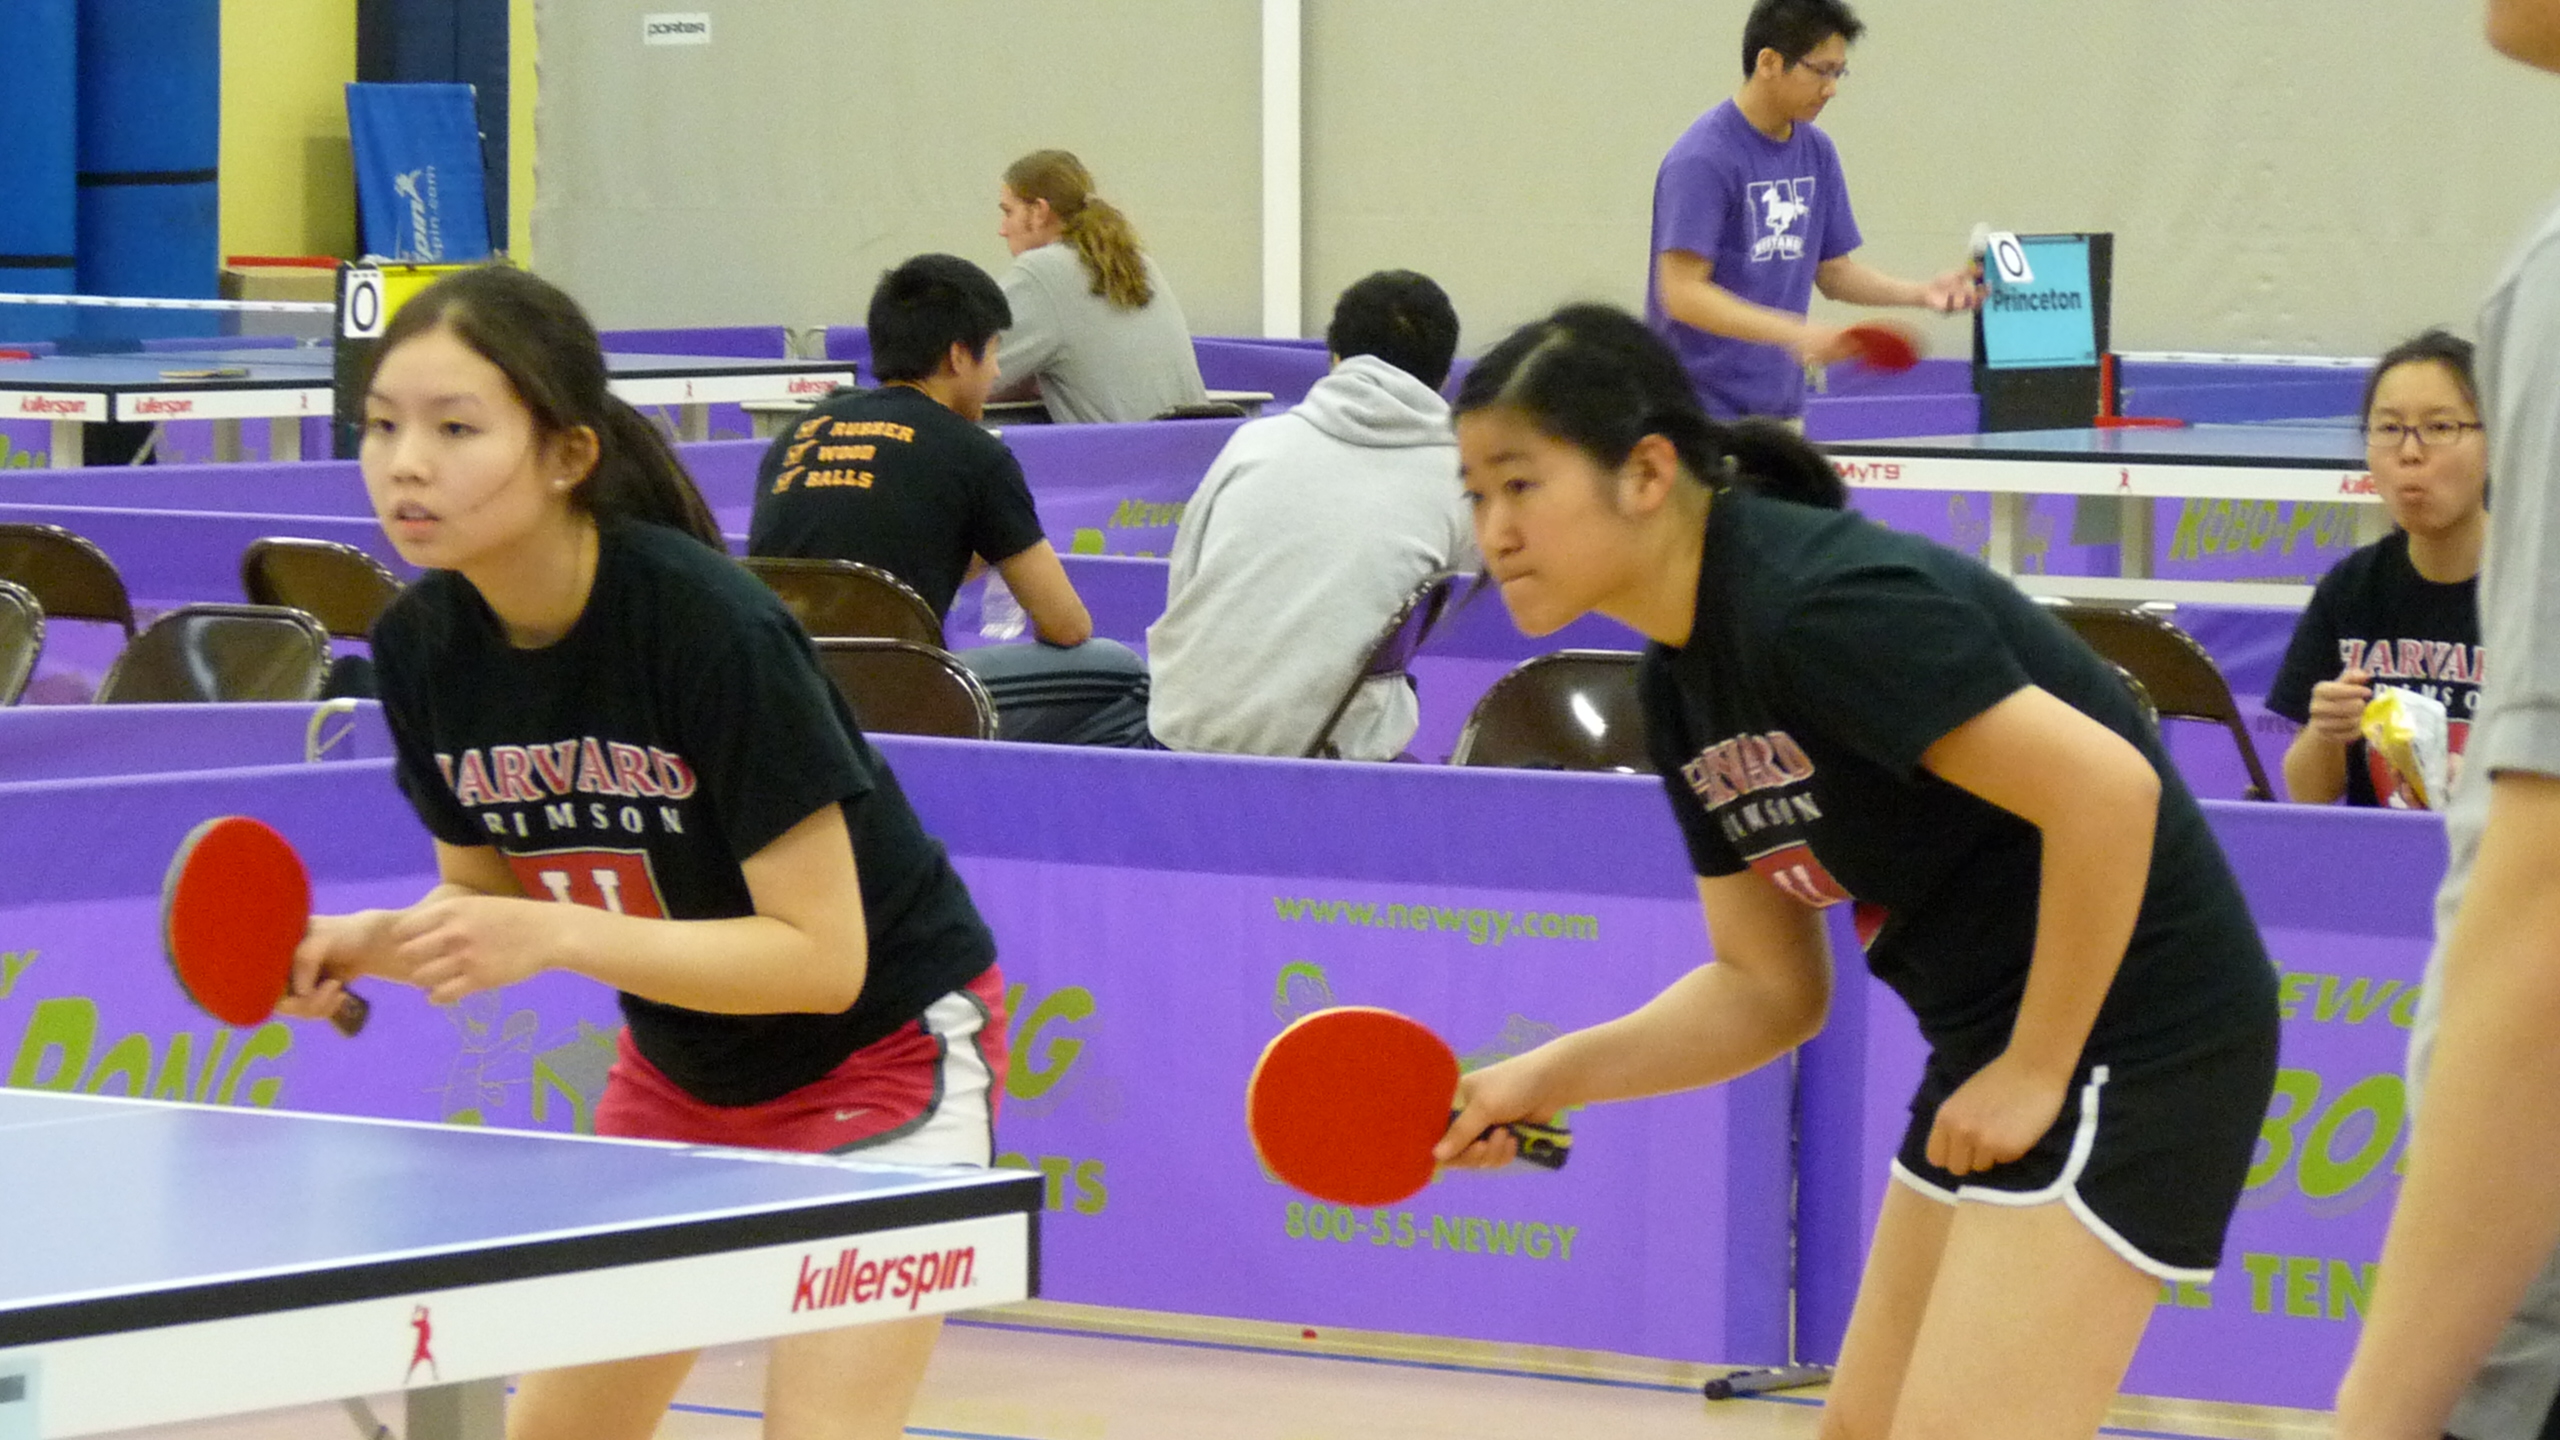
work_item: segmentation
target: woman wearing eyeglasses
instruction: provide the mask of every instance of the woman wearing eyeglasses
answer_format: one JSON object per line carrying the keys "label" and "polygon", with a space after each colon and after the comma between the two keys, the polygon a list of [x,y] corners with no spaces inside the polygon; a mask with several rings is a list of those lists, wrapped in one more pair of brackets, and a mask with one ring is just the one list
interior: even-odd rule
{"label": "woman wearing eyeglasses", "polygon": [[2365,392],[2362,414],[2375,485],[2397,528],[2389,537],[2355,551],[2325,575],[2299,621],[2266,702],[2268,709],[2303,726],[2283,759],[2288,798],[2302,803],[2405,806],[2416,803],[2360,738],[2361,712],[2379,685],[2426,693],[2446,706],[2451,751],[2459,756],[2475,711],[2484,666],[2475,595],[2485,536],[2488,464],[2473,367],[2473,345],[2440,329],[2431,329],[2395,347],[2378,362]]}

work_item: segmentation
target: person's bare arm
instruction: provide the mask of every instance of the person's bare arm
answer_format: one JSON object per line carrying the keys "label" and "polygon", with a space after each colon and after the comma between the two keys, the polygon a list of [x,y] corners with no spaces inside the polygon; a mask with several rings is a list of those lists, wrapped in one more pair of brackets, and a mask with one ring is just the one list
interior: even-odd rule
{"label": "person's bare arm", "polygon": [[1471,1072],[1460,1081],[1459,1113],[1438,1150],[1445,1162],[1468,1167],[1508,1164],[1515,1146],[1506,1132],[1487,1130],[1515,1119],[1550,1120],[1559,1108],[1671,1092],[1720,1083],[1765,1064],[1817,1034],[1828,1012],[1832,981],[1830,955],[1819,915],[1754,872],[1698,880],[1714,956],[1631,1013],[1557,1038],[1519,1057]]}
{"label": "person's bare arm", "polygon": [[2381,1257],[2380,1276],[2352,1364],[2339,1392],[2337,1434],[2344,1440],[2433,1440],[2560,1234],[2560,1078],[2560,882],[2560,777],[2503,771],[2491,778],[2488,818],[2460,908],[2443,942],[2442,1013],[2400,1192]]}
{"label": "person's bare arm", "polygon": [[1755,304],[1713,282],[1713,261],[1689,251],[1667,250],[1657,254],[1657,288],[1666,312],[1685,325],[1729,338],[1773,346],[1821,364],[1847,358],[1852,350],[1838,328],[1813,325],[1801,316]]}
{"label": "person's bare arm", "polygon": [[2052,1127],[2100,1008],[2125,955],[2148,883],[2161,783],[2149,760],[2129,741],[2045,690],[2028,685],[1936,740],[1922,758],[1928,771],[2037,827],[2042,844],[2035,935],[2023,994],[2005,1051],[1967,1080],[1941,1106],[1927,1149],[1932,1161],[1960,1176],[2015,1159]]}
{"label": "person's bare arm", "polygon": [[521,981],[546,970],[567,970],[661,1003],[722,1014],[834,1013],[852,1006],[867,979],[867,933],[856,867],[841,806],[828,803],[742,863],[754,913],[733,918],[694,920],[647,918],[566,902],[557,897],[525,898],[505,860],[491,848],[436,845],[442,883],[408,909],[317,918],[297,960],[298,990],[291,1013],[325,1015],[334,1010],[337,985],[356,974],[376,974],[421,987],[438,1004]]}
{"label": "person's bare arm", "polygon": [[2296,803],[2329,804],[2343,796],[2347,783],[2346,760],[2348,748],[2360,736],[2362,707],[2371,697],[2370,677],[2361,670],[2347,670],[2336,680],[2313,685],[2306,723],[2288,747],[2281,764],[2288,798]]}
{"label": "person's bare arm", "polygon": [[1836,302],[1863,306],[1921,308],[1945,313],[1974,309],[1980,302],[1980,288],[1970,267],[1951,270],[1927,282],[1906,280],[1883,273],[1847,254],[1822,262],[1816,269],[1816,288],[1823,296]]}
{"label": "person's bare arm", "polygon": [[993,567],[1023,607],[1040,639],[1052,645],[1071,647],[1092,638],[1093,626],[1089,611],[1076,591],[1051,543],[1043,539]]}

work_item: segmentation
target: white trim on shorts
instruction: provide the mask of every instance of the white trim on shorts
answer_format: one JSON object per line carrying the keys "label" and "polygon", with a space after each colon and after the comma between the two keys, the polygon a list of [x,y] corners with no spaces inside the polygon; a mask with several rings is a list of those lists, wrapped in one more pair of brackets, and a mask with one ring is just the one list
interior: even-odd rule
{"label": "white trim on shorts", "polygon": [[919,1016],[918,1023],[935,1040],[940,1052],[933,1097],[923,1112],[900,1125],[829,1153],[894,1163],[989,1167],[994,1153],[992,1095],[996,1080],[979,1039],[990,1016],[983,1002],[965,990],[955,990],[938,999]]}
{"label": "white trim on shorts", "polygon": [[2053,1183],[2034,1191],[2008,1191],[1980,1185],[1963,1185],[1951,1193],[1909,1170],[1896,1158],[1893,1177],[1929,1198],[1948,1204],[1969,1200],[2016,1208],[2028,1208],[2060,1200],[2091,1233],[2120,1258],[2142,1272],[2163,1280],[2203,1284],[2214,1278],[2214,1269],[2171,1266],[2143,1253],[2093,1211],[2077,1192],[2076,1184],[2094,1148],[2099,1117],[2101,1092],[2109,1077],[2109,1066],[2095,1066],[2082,1090],[2080,1118],[2065,1166]]}

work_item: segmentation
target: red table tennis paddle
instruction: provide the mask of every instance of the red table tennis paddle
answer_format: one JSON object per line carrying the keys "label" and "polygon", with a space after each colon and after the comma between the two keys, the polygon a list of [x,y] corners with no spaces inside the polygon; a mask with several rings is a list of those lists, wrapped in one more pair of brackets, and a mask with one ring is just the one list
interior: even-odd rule
{"label": "red table tennis paddle", "polygon": [[1854,358],[1872,368],[1889,373],[1907,372],[1917,364],[1922,354],[1918,331],[1892,321],[1864,321],[1843,331],[1844,336],[1855,348]]}
{"label": "red table tennis paddle", "polygon": [[[1369,1007],[1336,1007],[1307,1014],[1283,1030],[1265,1049],[1247,1086],[1247,1127],[1261,1161],[1283,1182],[1333,1204],[1372,1207],[1397,1203],[1429,1184],[1437,1167],[1432,1151],[1448,1128],[1460,1070],[1447,1044],[1422,1024],[1390,1011]],[[1525,1121],[1506,1126],[1520,1142],[1520,1158],[1547,1169],[1560,1169],[1570,1155],[1570,1132]]]}
{"label": "red table tennis paddle", "polygon": [[[263,822],[243,816],[223,816],[200,823],[180,842],[165,876],[162,899],[162,929],[165,952],[182,988],[199,1008],[227,1024],[244,1028],[264,1023],[290,989],[294,953],[309,927],[311,891],[306,869],[288,840]],[[330,1020],[343,1033],[352,1037],[364,1027],[370,1004],[349,991]]]}

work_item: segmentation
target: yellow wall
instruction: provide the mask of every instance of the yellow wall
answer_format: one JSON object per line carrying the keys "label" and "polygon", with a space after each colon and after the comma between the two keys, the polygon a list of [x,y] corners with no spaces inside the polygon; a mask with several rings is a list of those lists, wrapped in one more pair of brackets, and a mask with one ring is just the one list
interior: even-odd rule
{"label": "yellow wall", "polygon": [[536,182],[537,34],[535,20],[536,0],[510,0],[509,99],[509,216],[506,249],[513,260],[529,269],[533,263],[532,230]]}
{"label": "yellow wall", "polygon": [[350,255],[355,243],[355,208],[343,87],[355,79],[356,25],[354,0],[223,0],[221,19],[222,62],[220,244],[223,255]]}

